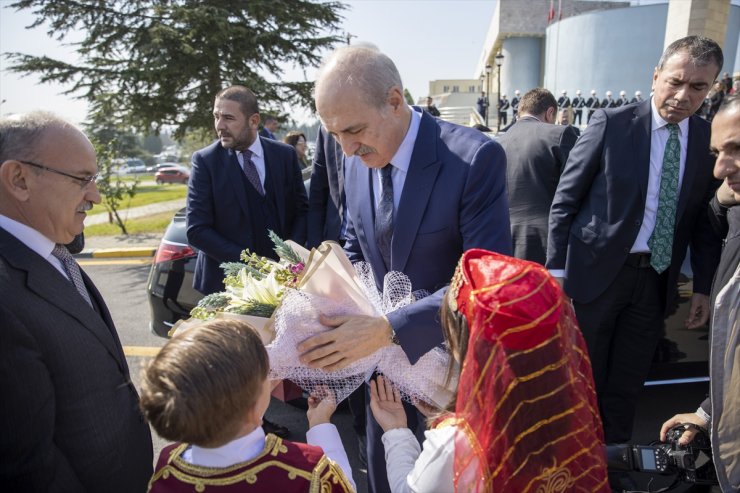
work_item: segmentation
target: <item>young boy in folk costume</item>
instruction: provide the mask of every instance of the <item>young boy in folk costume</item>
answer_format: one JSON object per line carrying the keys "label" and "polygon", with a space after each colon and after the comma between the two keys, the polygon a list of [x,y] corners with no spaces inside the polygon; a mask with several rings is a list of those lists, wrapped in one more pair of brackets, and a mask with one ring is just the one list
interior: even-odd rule
{"label": "young boy in folk costume", "polygon": [[261,426],[263,416],[269,404],[272,385],[268,379],[269,360],[259,336],[246,324],[231,320],[213,320],[178,334],[165,345],[145,372],[142,384],[141,406],[144,414],[161,437],[178,442],[163,448],[150,485],[150,492],[220,491],[229,492],[347,492],[356,490],[348,460],[336,427],[328,421],[337,406],[333,398],[309,398],[307,444],[286,441],[272,434],[265,434]]}

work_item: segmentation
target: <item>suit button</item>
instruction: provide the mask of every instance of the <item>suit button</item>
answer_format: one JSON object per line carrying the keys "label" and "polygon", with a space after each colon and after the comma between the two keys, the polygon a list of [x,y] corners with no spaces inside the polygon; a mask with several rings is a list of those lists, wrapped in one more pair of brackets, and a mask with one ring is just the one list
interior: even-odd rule
{"label": "suit button", "polygon": [[625,253],[629,253],[630,249],[629,247],[624,247],[623,250]]}
{"label": "suit button", "polygon": [[635,224],[636,226],[640,226],[641,225],[641,221],[639,220],[635,220]]}

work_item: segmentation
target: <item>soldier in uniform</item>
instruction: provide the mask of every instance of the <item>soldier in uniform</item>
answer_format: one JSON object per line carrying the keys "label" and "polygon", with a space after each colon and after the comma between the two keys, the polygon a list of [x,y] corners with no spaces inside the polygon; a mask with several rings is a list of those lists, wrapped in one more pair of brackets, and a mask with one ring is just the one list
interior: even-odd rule
{"label": "soldier in uniform", "polygon": [[620,92],[620,97],[618,101],[617,99],[616,106],[618,107],[629,104],[629,102],[626,96],[626,92],[623,90],[621,91]]}
{"label": "soldier in uniform", "polygon": [[499,100],[498,109],[498,117],[501,125],[506,126],[507,122],[507,114],[510,104],[507,98],[506,94],[502,94],[502,99]]}
{"label": "soldier in uniform", "polygon": [[563,110],[568,108],[571,107],[571,102],[570,98],[567,97],[567,92],[568,91],[564,90],[561,93],[561,97],[559,98],[557,102],[558,106],[558,110],[562,111]]}
{"label": "soldier in uniform", "polygon": [[591,94],[590,98],[586,102],[586,106],[588,109],[587,123],[589,122],[593,114],[596,109],[600,108],[600,101],[595,90],[592,89],[590,93]]}
{"label": "soldier in uniform", "polygon": [[512,116],[512,123],[516,122],[516,121],[518,117],[518,110],[520,102],[520,92],[519,90],[515,90],[515,95],[513,99],[511,100]]}
{"label": "soldier in uniform", "polygon": [[606,98],[602,100],[601,104],[601,108],[613,108],[617,107],[616,101],[613,99],[613,95],[611,91],[606,91]]}
{"label": "soldier in uniform", "polygon": [[642,94],[641,96],[641,91],[637,90],[636,92],[635,90],[634,96],[630,102],[631,103],[635,103],[643,101]]}
{"label": "soldier in uniform", "polygon": [[577,119],[579,127],[582,123],[582,115],[583,109],[586,105],[586,101],[581,95],[581,91],[577,89],[576,93],[576,97],[573,98],[571,102],[573,110],[573,123],[575,123]]}

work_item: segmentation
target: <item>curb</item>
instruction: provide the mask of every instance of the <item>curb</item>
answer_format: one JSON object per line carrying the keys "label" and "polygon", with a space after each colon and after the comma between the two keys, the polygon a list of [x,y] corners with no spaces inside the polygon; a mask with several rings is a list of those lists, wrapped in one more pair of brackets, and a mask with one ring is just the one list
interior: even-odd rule
{"label": "curb", "polygon": [[78,258],[109,258],[132,257],[153,257],[158,247],[133,247],[131,248],[116,248],[104,249],[84,250],[74,256]]}

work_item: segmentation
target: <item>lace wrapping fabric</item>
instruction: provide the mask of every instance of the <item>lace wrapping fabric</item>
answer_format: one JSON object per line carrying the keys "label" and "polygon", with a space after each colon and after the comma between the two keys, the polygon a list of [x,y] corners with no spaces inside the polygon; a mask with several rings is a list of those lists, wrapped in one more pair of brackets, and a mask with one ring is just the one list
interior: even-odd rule
{"label": "lace wrapping fabric", "polygon": [[[449,361],[448,353],[440,348],[433,349],[412,365],[399,345],[387,346],[339,371],[329,371],[309,368],[300,364],[297,345],[308,338],[330,329],[320,323],[319,318],[321,314],[329,316],[365,314],[352,299],[344,299],[333,292],[331,297],[307,293],[299,289],[290,289],[275,314],[274,323],[275,338],[267,347],[271,369],[270,378],[291,380],[310,393],[318,386],[325,386],[334,392],[338,402],[344,399],[375,371],[385,374],[399,389],[406,400],[413,401],[417,399],[444,406],[452,395],[443,386]],[[367,263],[360,262],[355,265],[358,284],[376,316],[388,313],[408,305],[428,294],[424,292],[412,292],[411,281],[401,272],[391,272],[386,275],[382,293],[376,289],[371,270]]]}

